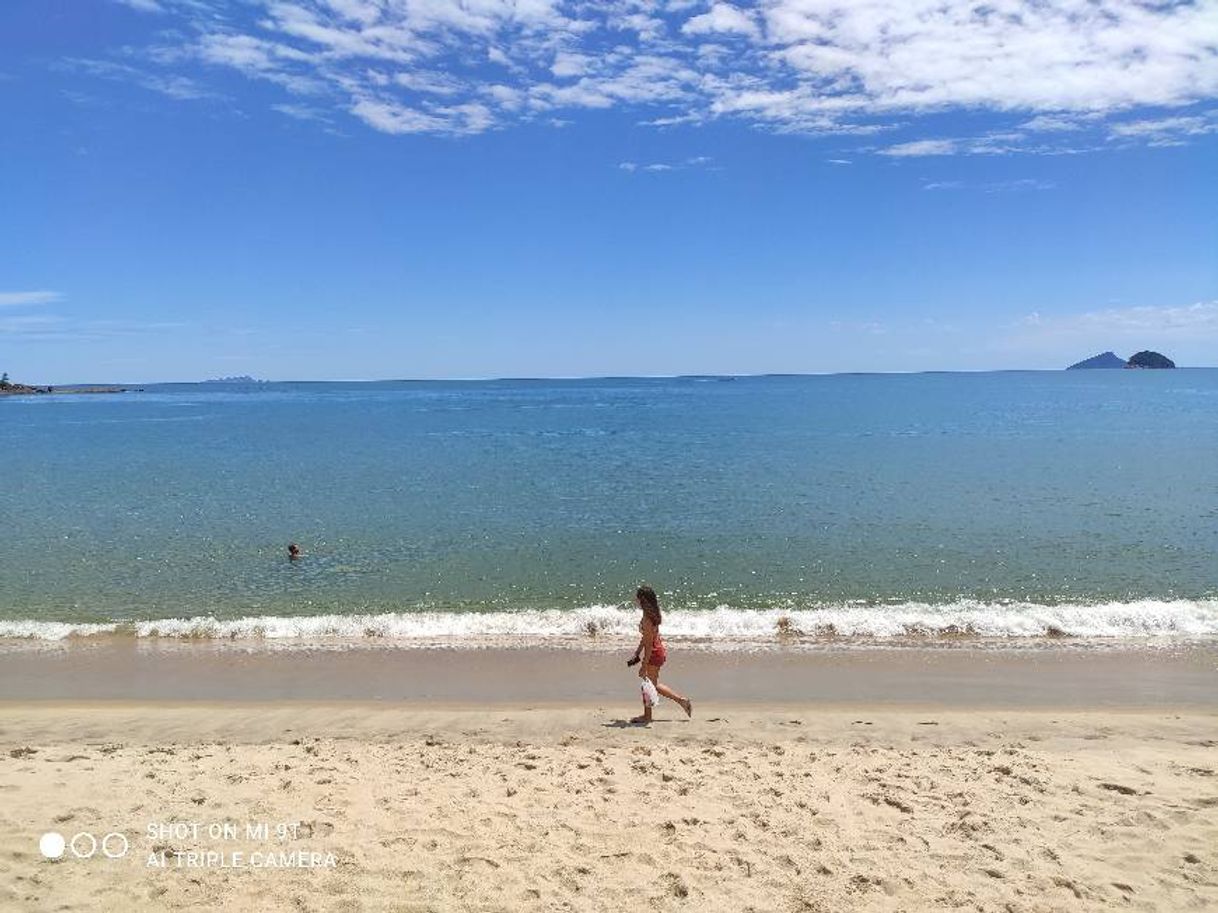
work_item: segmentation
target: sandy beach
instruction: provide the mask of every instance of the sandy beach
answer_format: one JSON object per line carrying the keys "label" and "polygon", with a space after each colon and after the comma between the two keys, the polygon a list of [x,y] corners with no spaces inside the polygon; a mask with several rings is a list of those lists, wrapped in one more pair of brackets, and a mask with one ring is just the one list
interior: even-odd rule
{"label": "sandy beach", "polygon": [[[649,729],[627,726],[630,701],[537,702],[499,693],[494,702],[331,700],[27,700],[0,704],[0,907],[5,910],[586,911],[638,908],[715,911],[901,911],[1204,910],[1218,905],[1218,715],[1212,703],[1067,709],[967,703],[967,695],[921,703],[700,700],[691,721],[669,704]],[[59,859],[43,858],[38,838],[56,832],[70,843]]]}

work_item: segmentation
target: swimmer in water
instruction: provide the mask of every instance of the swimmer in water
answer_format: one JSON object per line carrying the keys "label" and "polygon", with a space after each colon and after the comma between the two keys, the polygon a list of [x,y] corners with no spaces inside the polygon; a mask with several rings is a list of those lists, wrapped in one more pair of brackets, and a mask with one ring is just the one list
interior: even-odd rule
{"label": "swimmer in water", "polygon": [[290,543],[288,547],[288,556],[290,561],[297,561],[301,556],[301,552],[299,546],[295,543]]}

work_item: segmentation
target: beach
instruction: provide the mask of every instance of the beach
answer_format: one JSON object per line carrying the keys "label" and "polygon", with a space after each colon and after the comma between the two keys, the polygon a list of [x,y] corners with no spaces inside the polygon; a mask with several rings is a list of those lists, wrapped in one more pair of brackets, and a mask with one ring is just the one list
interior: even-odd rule
{"label": "beach", "polygon": [[[696,697],[693,720],[668,703],[650,728],[630,727],[632,680],[617,657],[553,651],[532,657],[537,668],[582,660],[591,677],[610,676],[612,698],[559,700],[508,687],[522,657],[485,651],[416,651],[363,655],[364,666],[418,667],[442,694],[423,700],[322,697],[328,686],[297,686],[294,698],[257,699],[268,670],[265,651],[235,667],[206,654],[194,660],[230,678],[249,675],[243,700],[180,686],[170,699],[134,695],[129,683],[156,676],[137,656],[110,699],[96,698],[100,671],[51,697],[6,700],[0,708],[0,907],[6,910],[614,910],[642,905],[656,909],[862,911],[1201,910],[1218,904],[1218,705],[1213,650],[1086,653],[1060,667],[1084,670],[1053,708],[1031,684],[1056,662],[1039,651],[913,650],[796,657],[679,652],[670,678]],[[878,666],[924,670],[903,689],[851,700],[846,693]],[[359,651],[290,653],[320,683],[350,677],[342,659]],[[791,670],[826,665],[845,689],[817,697]],[[740,699],[705,686],[718,665],[729,681],[750,679],[761,698]],[[38,838],[50,831],[72,843],[58,860],[42,858]],[[479,665],[488,669],[479,699],[457,686]],[[962,687],[971,671],[1002,683],[983,693]],[[1139,693],[1115,683],[1132,678],[1156,683]],[[96,655],[94,668],[118,670]]]}
{"label": "beach", "polygon": [[0,0],[0,96],[7,100],[0,349],[0,913],[1088,913],[1218,913],[1218,186],[1218,0],[1037,0],[930,2],[455,0]]}
{"label": "beach", "polygon": [[[131,397],[8,397],[0,439],[15,454],[0,505],[9,522],[0,559],[0,910],[579,911],[973,911],[1202,910],[1218,904],[1218,597],[1213,578],[1218,371],[1036,374],[621,379],[157,386]],[[667,703],[647,729],[627,724],[640,709],[638,677],[623,663],[639,640],[635,586],[657,588],[670,657],[660,679],[693,698],[693,718]]]}

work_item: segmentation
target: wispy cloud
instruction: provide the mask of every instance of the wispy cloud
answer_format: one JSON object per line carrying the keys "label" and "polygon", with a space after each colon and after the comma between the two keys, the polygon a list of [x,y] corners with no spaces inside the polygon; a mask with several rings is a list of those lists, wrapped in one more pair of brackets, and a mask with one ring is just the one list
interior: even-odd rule
{"label": "wispy cloud", "polygon": [[57,335],[63,324],[63,318],[54,315],[31,314],[27,315],[0,315],[0,336],[16,336],[33,339],[46,339]]}
{"label": "wispy cloud", "polygon": [[1218,300],[1182,306],[1139,306],[1096,310],[1066,315],[1044,315],[1034,312],[1022,319],[1017,328],[1041,335],[1066,336],[1084,335],[1098,339],[1107,336],[1172,337],[1218,336]]}
{"label": "wispy cloud", "polygon": [[0,307],[7,306],[26,306],[47,304],[62,300],[63,296],[60,292],[45,290],[35,291],[14,291],[0,292]]}
{"label": "wispy cloud", "polygon": [[152,13],[161,13],[165,11],[161,4],[155,0],[114,0],[119,4],[141,12]]}
{"label": "wispy cloud", "polygon": [[176,100],[187,101],[218,97],[216,93],[194,78],[181,74],[160,72],[115,61],[78,58],[70,58],[64,61],[65,66],[103,79],[130,83]]}
{"label": "wispy cloud", "polygon": [[1209,134],[1218,133],[1218,115],[1214,112],[1208,112],[1200,116],[1181,116],[1153,119],[1145,119],[1119,122],[1109,125],[1110,138],[1116,140],[1142,140],[1153,146],[1183,145],[1191,138]]}
{"label": "wispy cloud", "polygon": [[929,191],[952,190],[974,190],[986,193],[1002,193],[1051,190],[1056,188],[1056,182],[1037,179],[1026,178],[1003,181],[991,182],[969,182],[953,180],[929,182],[922,188]]}
{"label": "wispy cloud", "polygon": [[954,155],[959,151],[959,144],[957,140],[941,139],[925,139],[894,144],[879,150],[881,154],[894,157],[916,157]]}
{"label": "wispy cloud", "polygon": [[123,337],[158,335],[183,329],[185,324],[174,322],[147,322],[116,320],[79,320],[53,314],[24,314],[20,315],[0,315],[0,336],[20,337],[22,341],[45,341],[50,342],[108,340]]}
{"label": "wispy cloud", "polygon": [[303,121],[330,122],[329,118],[324,110],[306,105],[294,103],[280,103],[272,105],[272,109],[294,119]]}
{"label": "wispy cloud", "polygon": [[713,159],[708,156],[695,156],[677,162],[669,163],[660,162],[643,164],[630,161],[620,162],[617,167],[621,170],[633,173],[637,172],[650,173],[660,173],[692,168],[705,168],[711,166]]}
{"label": "wispy cloud", "polygon": [[[128,79],[174,98],[199,92],[200,73],[220,67],[313,99],[313,106],[357,118],[373,129],[390,133],[473,134],[526,121],[545,123],[588,111],[618,108],[638,111],[640,121],[658,127],[731,119],[776,132],[865,135],[894,127],[920,133],[923,116],[952,111],[989,114],[1006,126],[983,137],[946,139],[917,135],[871,150],[895,157],[1065,151],[1104,147],[1102,143],[1060,146],[1079,131],[1111,129],[1123,141],[1166,145],[1211,133],[1212,113],[1179,110],[1218,101],[1218,20],[1211,0],[1018,0],[981,6],[970,0],[851,0],[757,0],[753,2],[618,0],[595,5],[579,0],[506,0],[394,2],[375,0],[252,0],[221,15],[186,0],[121,0],[144,11],[164,10],[180,27],[159,35],[180,35],[176,45],[134,49],[113,69],[95,68],[95,76]],[[165,69],[159,82],[141,68],[148,62]]]}

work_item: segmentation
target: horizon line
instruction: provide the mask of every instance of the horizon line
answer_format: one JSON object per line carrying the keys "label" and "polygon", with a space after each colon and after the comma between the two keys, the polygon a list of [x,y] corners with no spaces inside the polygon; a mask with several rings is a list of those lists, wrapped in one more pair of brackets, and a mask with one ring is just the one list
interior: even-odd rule
{"label": "horizon line", "polygon": [[[241,386],[251,384],[398,383],[467,383],[622,380],[747,379],[789,377],[874,376],[907,376],[933,374],[1058,373],[1072,369],[1068,366],[1061,368],[925,369],[902,371],[870,371],[866,370],[819,372],[768,372],[742,373],[722,372],[666,374],[610,374],[534,376],[526,375],[440,377],[331,378],[317,379],[276,379],[254,378],[247,382],[215,378],[199,380],[170,380],[130,382],[110,381],[31,383],[26,385],[70,388],[97,386],[132,387],[178,385]],[[1218,366],[1192,365],[1178,365],[1174,370],[1208,370]],[[1103,372],[1123,369],[1078,369]]]}

